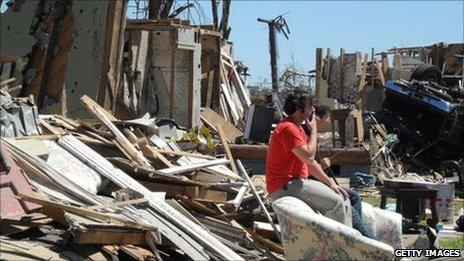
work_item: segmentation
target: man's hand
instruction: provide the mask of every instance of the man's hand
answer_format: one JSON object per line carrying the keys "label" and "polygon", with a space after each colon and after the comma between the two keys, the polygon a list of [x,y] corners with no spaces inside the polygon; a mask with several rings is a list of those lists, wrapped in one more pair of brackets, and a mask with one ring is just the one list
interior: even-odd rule
{"label": "man's hand", "polygon": [[340,186],[336,185],[333,185],[329,187],[335,192],[340,195],[345,199],[349,198],[349,196],[345,189]]}
{"label": "man's hand", "polygon": [[317,126],[316,117],[314,114],[313,117],[311,119],[307,118],[305,120],[306,127],[307,127],[310,132],[311,130],[311,133],[317,133]]}
{"label": "man's hand", "polygon": [[326,158],[322,158],[320,161],[320,164],[322,169],[325,170],[329,168],[330,168],[331,164],[330,158],[324,157]]}

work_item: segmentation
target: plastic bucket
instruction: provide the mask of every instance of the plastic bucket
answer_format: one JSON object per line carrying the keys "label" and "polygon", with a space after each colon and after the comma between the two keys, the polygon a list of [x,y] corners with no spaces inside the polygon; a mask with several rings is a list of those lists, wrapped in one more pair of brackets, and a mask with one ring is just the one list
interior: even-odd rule
{"label": "plastic bucket", "polygon": [[447,221],[454,220],[454,202],[455,196],[454,198],[455,188],[454,183],[443,183],[431,185],[428,187],[438,189],[436,204],[437,214],[439,219]]}

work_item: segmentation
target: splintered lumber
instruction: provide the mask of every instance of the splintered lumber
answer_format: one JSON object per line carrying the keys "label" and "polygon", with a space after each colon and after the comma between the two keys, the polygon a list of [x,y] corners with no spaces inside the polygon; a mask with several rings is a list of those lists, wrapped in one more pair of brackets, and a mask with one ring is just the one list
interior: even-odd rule
{"label": "splintered lumber", "polygon": [[131,245],[124,245],[120,246],[120,250],[121,250],[136,260],[142,261],[145,260],[157,260],[155,255],[150,251],[144,248]]}
{"label": "splintered lumber", "polygon": [[215,159],[217,158],[207,155],[200,154],[196,153],[180,152],[175,151],[171,151],[160,149],[151,148],[152,150],[162,154],[179,156],[183,156],[200,158],[205,159]]}
{"label": "splintered lumber", "polygon": [[119,158],[108,158],[108,160],[118,168],[130,174],[135,177],[143,179],[151,178],[148,180],[167,183],[171,184],[190,185],[201,186],[208,187],[209,185],[205,183],[197,181],[190,180],[190,179],[183,176],[170,175],[166,175],[147,168],[135,166],[129,161],[127,159]]}
{"label": "splintered lumber", "polygon": [[163,174],[170,175],[179,174],[196,170],[211,166],[222,165],[226,164],[230,161],[226,159],[217,159],[215,160],[207,161],[195,163],[190,164],[192,165],[184,166],[178,166],[164,169],[158,170],[157,171]]}
{"label": "splintered lumber", "polygon": [[107,257],[107,252],[102,248],[97,246],[89,245],[83,245],[77,244],[71,241],[67,243],[71,246],[71,248],[84,257],[83,259],[91,261],[111,260],[110,257]]}
{"label": "splintered lumber", "polygon": [[147,140],[145,139],[140,142],[139,145],[141,149],[145,156],[146,155],[150,158],[155,158],[160,160],[168,167],[174,167],[175,165],[173,164],[165,157],[160,153],[150,146]]}
{"label": "splintered lumber", "polygon": [[8,79],[4,81],[1,81],[0,83],[0,87],[2,87],[12,82],[15,82],[16,80],[17,79],[13,77],[13,78]]}
{"label": "splintered lumber", "polygon": [[340,149],[318,150],[316,155],[319,159],[326,157],[330,158],[332,165],[349,165],[362,164],[360,165],[370,164],[371,162],[369,151],[362,147],[360,148]]}
{"label": "splintered lumber", "polygon": [[93,115],[95,112],[94,108],[101,108],[106,117],[111,121],[118,121],[118,119],[114,117],[111,113],[102,108],[102,107],[89,97],[86,95],[85,95],[81,97],[81,101]]}
{"label": "splintered lumber", "polygon": [[231,143],[235,142],[236,139],[243,136],[243,132],[242,132],[234,126],[228,122],[221,116],[211,109],[209,108],[204,108],[201,112],[201,118],[204,123],[214,130],[217,131],[216,125],[221,125],[223,128],[226,139]]}
{"label": "splintered lumber", "polygon": [[162,148],[158,149],[153,147],[149,145],[148,144],[148,140],[143,140],[143,143],[140,143],[139,141],[139,145],[144,146],[146,150],[149,150],[154,153],[152,154],[158,155],[162,154],[165,155],[184,156],[200,158],[207,159],[215,159],[217,158],[207,155],[205,155],[196,153],[192,153],[181,151],[177,151],[161,149]]}
{"label": "splintered lumber", "polygon": [[208,228],[211,232],[224,238],[228,240],[231,240],[236,242],[240,242],[244,240],[246,235],[245,231],[239,228],[234,227],[229,224],[229,222],[221,220],[211,217],[197,214],[196,217],[200,222]]}
{"label": "splintered lumber", "polygon": [[223,191],[212,190],[207,188],[204,188],[194,187],[191,186],[186,188],[185,193],[186,196],[191,198],[197,201],[212,202],[218,203],[222,203],[226,202],[227,198],[227,193]]}
{"label": "splintered lumber", "polygon": [[56,185],[63,189],[63,192],[68,193],[75,196],[80,199],[90,204],[98,204],[98,201],[93,198],[94,197],[88,195],[89,192],[82,188],[78,186],[72,186],[75,184],[64,175],[52,168],[43,160],[37,156],[24,151],[20,148],[13,144],[7,139],[0,139],[10,150],[17,160],[20,166],[27,169],[31,174],[35,175],[45,181],[49,184]]}
{"label": "splintered lumber", "polygon": [[104,205],[98,205],[87,207],[88,210],[92,210],[110,208],[114,208],[116,207],[130,205],[144,203],[148,202],[148,200],[144,198],[138,198],[140,199],[136,199],[124,201],[115,202],[110,204]]}
{"label": "splintered lumber", "polygon": [[4,236],[12,235],[18,233],[20,233],[33,228],[53,222],[54,220],[41,213],[32,213],[18,216],[3,218],[0,223],[0,230]]}
{"label": "splintered lumber", "polygon": [[72,227],[73,242],[77,244],[90,244],[109,245],[113,244],[124,245],[128,244],[139,245],[146,245],[146,230],[143,230],[135,228],[130,228],[122,226],[116,227],[118,226],[111,227],[91,224],[79,225],[80,226]]}
{"label": "splintered lumber", "polygon": [[[174,197],[186,194],[186,190],[189,186],[176,185],[172,184],[168,184],[157,182],[144,181],[140,181],[140,183],[146,187],[148,189],[155,192],[165,192],[167,197]],[[195,188],[197,186],[190,186]]]}
{"label": "splintered lumber", "polygon": [[110,131],[114,135],[119,146],[125,153],[130,156],[130,158],[136,162],[140,165],[145,166],[149,165],[148,161],[129,141],[124,135],[111,121],[116,121],[117,119],[109,113],[87,96],[83,96],[81,99],[82,102],[94,116],[100,120]]}
{"label": "splintered lumber", "polygon": [[[221,165],[216,165],[214,166],[205,167],[205,171],[228,178],[232,180],[239,180],[242,178],[225,166]],[[181,166],[191,166],[192,164],[196,164],[208,162],[207,160],[194,157],[181,156],[176,162]],[[181,150],[178,145],[174,142],[167,143],[161,139],[157,139],[156,142],[157,146],[170,150],[176,151],[180,152]]]}
{"label": "splintered lumber", "polygon": [[[59,260],[64,259],[62,255],[38,243],[33,241],[19,240],[15,240],[4,236],[0,236],[0,260]],[[78,258],[84,258],[83,256]]]}
{"label": "splintered lumber", "polygon": [[366,83],[366,75],[368,64],[367,66],[368,56],[366,53],[365,55],[362,68],[362,72],[360,76],[358,87],[358,90],[361,91],[362,91]]}
{"label": "splintered lumber", "polygon": [[[232,219],[229,219],[230,223],[233,227],[239,228],[247,232],[246,237],[246,238],[250,240],[254,245],[254,239],[255,239],[260,243],[265,246],[269,247],[272,251],[283,254],[284,253],[283,248],[280,244],[276,243],[273,241],[263,237],[255,233],[250,229],[244,227],[236,221]],[[278,260],[279,258],[272,254],[270,257],[271,260]]]}
{"label": "splintered lumber", "polygon": [[206,260],[211,258],[208,252],[213,253],[221,259],[228,260],[243,260],[243,258],[229,248],[208,232],[183,215],[164,201],[156,197],[153,193],[127,174],[116,168],[103,157],[72,136],[65,136],[57,142],[74,155],[85,162],[94,169],[117,185],[122,188],[129,188],[140,193],[149,200],[149,207],[144,211],[138,210],[144,214],[143,216],[146,221],[154,224],[159,227],[159,231],[194,260]]}
{"label": "splintered lumber", "polygon": [[218,134],[219,134],[223,147],[226,153],[227,157],[230,161],[230,165],[231,165],[233,171],[237,174],[239,174],[233,158],[232,154],[228,145],[228,141],[226,139],[223,129],[221,125],[217,125]]}
{"label": "splintered lumber", "polygon": [[379,78],[382,85],[383,87],[385,84],[385,77],[383,71],[381,67],[382,66],[381,63],[376,60],[375,59],[375,64]]}
{"label": "splintered lumber", "polygon": [[240,160],[237,160],[237,164],[242,174],[242,175],[247,182],[256,198],[258,201],[265,215],[269,222],[272,226],[278,238],[280,239],[280,234],[277,228],[265,206],[263,202],[255,188],[245,169]]}
{"label": "splintered lumber", "polygon": [[[269,247],[269,248],[278,253],[279,253],[283,254],[284,252],[283,247],[273,241],[254,232],[250,229],[246,229],[247,232],[255,239],[262,244]],[[276,238],[280,238],[279,236]]]}
{"label": "splintered lumber", "polygon": [[149,165],[149,163],[147,159],[136,149],[135,148],[119,130],[102,112],[100,108],[96,107],[95,108],[95,116],[101,120],[106,126],[115,136],[117,142],[127,153],[127,154],[131,156],[131,158],[139,164],[145,166]]}
{"label": "splintered lumber", "polygon": [[110,222],[116,222],[131,226],[139,227],[143,227],[149,229],[155,229],[157,228],[149,225],[136,222],[121,217],[105,214],[98,212],[94,211],[62,204],[41,198],[32,196],[28,196],[23,194],[19,194],[19,198],[25,201],[30,202],[44,206],[57,208],[72,213],[98,219],[103,221]]}
{"label": "splintered lumber", "polygon": [[233,200],[226,202],[226,206],[233,206],[233,210],[236,211],[240,207],[241,203],[242,202],[245,195],[248,190],[249,189],[247,185],[243,185],[239,190],[236,196]]}
{"label": "splintered lumber", "polygon": [[267,145],[258,145],[238,144],[230,144],[229,147],[233,156],[236,158],[240,159],[259,160],[266,160],[268,147]]}
{"label": "splintered lumber", "polygon": [[203,204],[199,202],[197,202],[191,199],[184,195],[181,195],[179,198],[186,204],[191,208],[200,213],[203,213],[207,215],[214,216],[218,214],[210,208],[207,207]]}
{"label": "splintered lumber", "polygon": [[[268,238],[273,238],[275,235],[274,231],[271,224],[257,221],[254,221],[253,224],[253,228],[256,233]],[[280,228],[278,224],[277,227],[280,234]]]}

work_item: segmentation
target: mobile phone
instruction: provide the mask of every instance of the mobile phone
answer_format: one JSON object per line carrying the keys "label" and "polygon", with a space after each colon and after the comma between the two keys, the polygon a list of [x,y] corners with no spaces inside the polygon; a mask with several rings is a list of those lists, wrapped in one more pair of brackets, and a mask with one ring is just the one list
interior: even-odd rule
{"label": "mobile phone", "polygon": [[305,123],[301,125],[301,126],[306,134],[307,135],[309,136],[311,134],[311,130],[309,130],[306,124],[306,121],[312,121],[314,116],[314,112],[312,112],[309,117],[305,119]]}
{"label": "mobile phone", "polygon": [[311,121],[312,121],[314,116],[314,112],[311,112],[311,113],[308,119]]}

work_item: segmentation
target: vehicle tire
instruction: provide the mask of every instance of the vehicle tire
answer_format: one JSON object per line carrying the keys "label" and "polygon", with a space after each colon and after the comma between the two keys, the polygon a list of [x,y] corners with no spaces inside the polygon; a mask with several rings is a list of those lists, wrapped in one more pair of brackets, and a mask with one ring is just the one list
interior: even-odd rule
{"label": "vehicle tire", "polygon": [[438,84],[442,84],[443,77],[441,71],[437,66],[428,64],[421,64],[415,68],[411,76],[411,80],[415,80],[424,81],[434,82]]}

